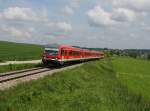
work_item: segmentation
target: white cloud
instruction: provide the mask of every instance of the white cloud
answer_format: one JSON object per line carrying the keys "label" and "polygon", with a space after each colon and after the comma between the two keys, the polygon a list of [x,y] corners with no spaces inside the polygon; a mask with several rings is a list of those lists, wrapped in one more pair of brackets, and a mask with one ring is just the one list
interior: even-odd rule
{"label": "white cloud", "polygon": [[70,0],[70,6],[74,8],[75,8],[79,7],[82,0]]}
{"label": "white cloud", "polygon": [[138,14],[131,10],[123,8],[119,8],[115,9],[112,13],[112,19],[116,20],[117,21],[123,21],[132,22],[136,20],[138,16]]}
{"label": "white cloud", "polygon": [[26,30],[20,29],[15,27],[3,25],[3,26],[0,27],[0,32],[10,35],[16,37],[31,37],[32,35],[32,33],[34,29],[32,28],[30,28]]}
{"label": "white cloud", "polygon": [[74,12],[72,8],[68,6],[67,6],[63,9],[62,13],[63,11],[64,15],[73,15]]}
{"label": "white cloud", "polygon": [[82,0],[69,0],[68,3],[69,4],[65,7],[64,7],[63,11],[62,9],[63,14],[68,15],[69,15],[69,16],[74,14],[75,9],[79,8],[80,4]]}
{"label": "white cloud", "polygon": [[72,30],[72,26],[69,24],[65,22],[52,22],[48,24],[49,27],[54,30],[64,32],[68,32]]}
{"label": "white cloud", "polygon": [[150,0],[113,0],[111,1],[113,5],[113,6],[117,7],[121,7],[130,8],[135,10],[144,11],[150,10]]}
{"label": "white cloud", "polygon": [[47,15],[45,12],[41,13],[43,12],[39,13],[35,13],[32,9],[28,8],[16,7],[10,7],[6,9],[5,9],[1,12],[0,13],[0,18],[11,20],[17,20],[32,21],[47,21],[48,20]]}
{"label": "white cloud", "polygon": [[103,26],[107,25],[105,26],[115,24],[115,21],[111,19],[111,13],[107,12],[99,6],[97,6],[93,9],[89,10],[87,14],[91,25],[95,25],[98,26],[105,25]]}
{"label": "white cloud", "polygon": [[139,13],[133,10],[125,8],[115,8],[111,10],[113,11],[105,11],[102,7],[98,6],[95,6],[94,8],[88,11],[88,13],[87,13],[90,24],[90,25],[101,26],[109,26],[121,24],[125,22],[135,22],[139,20],[147,14],[143,13]]}

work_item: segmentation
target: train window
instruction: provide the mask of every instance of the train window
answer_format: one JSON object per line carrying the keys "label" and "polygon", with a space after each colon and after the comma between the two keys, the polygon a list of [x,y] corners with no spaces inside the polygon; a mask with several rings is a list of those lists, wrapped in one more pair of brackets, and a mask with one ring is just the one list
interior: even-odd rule
{"label": "train window", "polygon": [[74,50],[73,52],[73,56],[76,56],[76,52]]}
{"label": "train window", "polygon": [[79,56],[80,54],[80,52],[76,51],[70,51],[69,54],[69,56]]}
{"label": "train window", "polygon": [[69,56],[72,56],[72,51],[70,51],[69,54]]}
{"label": "train window", "polygon": [[57,56],[58,55],[58,51],[56,50],[45,50],[45,52],[52,56]]}
{"label": "train window", "polygon": [[73,54],[73,56],[78,56],[79,54],[79,52],[78,51],[74,51]]}

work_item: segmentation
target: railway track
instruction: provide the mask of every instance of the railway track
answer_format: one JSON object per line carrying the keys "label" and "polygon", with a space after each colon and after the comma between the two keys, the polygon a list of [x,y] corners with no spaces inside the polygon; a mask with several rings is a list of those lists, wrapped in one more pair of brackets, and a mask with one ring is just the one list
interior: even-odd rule
{"label": "railway track", "polygon": [[40,67],[36,68],[30,69],[19,71],[13,72],[1,74],[0,77],[0,83],[2,83],[17,79],[29,76],[38,74],[52,70],[53,69],[48,68]]}
{"label": "railway track", "polygon": [[55,67],[47,68],[41,67],[29,69],[18,71],[10,72],[2,74],[0,74],[0,90],[4,90],[16,85],[22,82],[30,81],[31,80],[35,80],[43,77],[47,75],[51,75],[57,72],[58,72],[69,69],[76,68],[74,67],[81,66],[82,64],[82,63],[80,64],[73,64],[68,66],[60,67],[62,68]]}

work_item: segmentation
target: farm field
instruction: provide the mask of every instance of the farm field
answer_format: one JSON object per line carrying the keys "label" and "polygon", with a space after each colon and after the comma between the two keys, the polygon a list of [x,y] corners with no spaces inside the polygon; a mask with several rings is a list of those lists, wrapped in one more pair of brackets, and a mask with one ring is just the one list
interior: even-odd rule
{"label": "farm field", "polygon": [[21,60],[28,60],[39,59],[41,58],[43,46],[37,45],[26,44],[18,43],[6,42],[0,41],[0,62],[6,61]]}
{"label": "farm field", "polygon": [[[41,79],[27,83],[23,83],[13,88],[4,91],[0,91],[0,111],[150,111],[150,99],[149,97],[150,91],[144,89],[148,89],[149,82],[149,78],[147,78],[149,71],[149,62],[147,61],[128,58],[107,58],[102,60],[98,61],[89,62],[82,66],[77,68],[57,73],[52,76],[48,76],[42,79]],[[123,74],[126,73],[131,74],[130,76]],[[139,77],[136,76],[141,74],[141,76]],[[139,69],[138,74],[136,73]],[[136,67],[138,68],[136,71]]]}

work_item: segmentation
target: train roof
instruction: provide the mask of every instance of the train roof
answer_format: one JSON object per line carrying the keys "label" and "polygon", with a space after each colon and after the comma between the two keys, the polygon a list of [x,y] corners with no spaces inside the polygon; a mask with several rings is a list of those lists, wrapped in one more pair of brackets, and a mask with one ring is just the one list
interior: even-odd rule
{"label": "train roof", "polygon": [[[85,49],[82,48],[77,46],[65,45],[51,44],[49,44],[44,47],[46,48],[56,48],[54,49],[64,48],[72,50],[79,50],[77,51],[82,50],[85,52],[91,52],[96,53],[100,53],[100,51],[93,50]],[[101,51],[101,53],[102,53],[102,52]]]}
{"label": "train roof", "polygon": [[61,48],[65,48],[69,50],[78,50],[78,51],[82,49],[74,47],[73,46],[65,45],[60,45]]}

